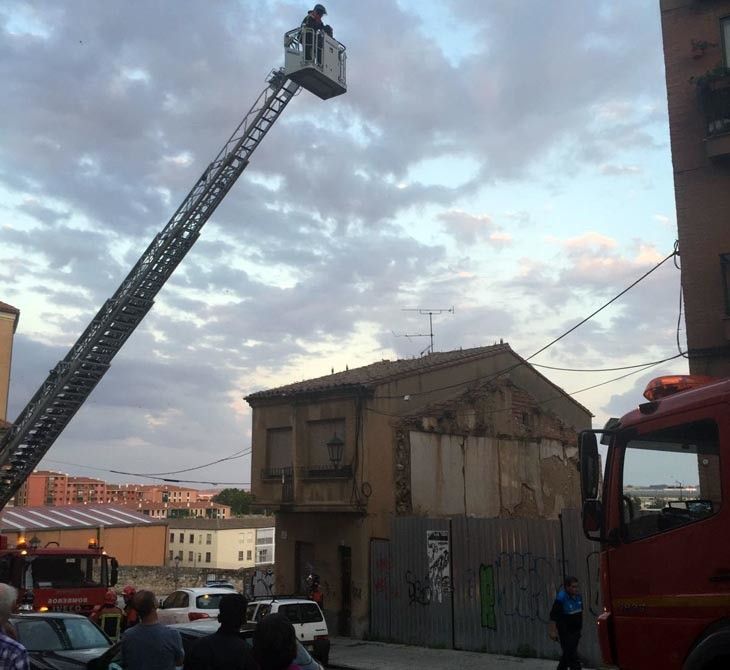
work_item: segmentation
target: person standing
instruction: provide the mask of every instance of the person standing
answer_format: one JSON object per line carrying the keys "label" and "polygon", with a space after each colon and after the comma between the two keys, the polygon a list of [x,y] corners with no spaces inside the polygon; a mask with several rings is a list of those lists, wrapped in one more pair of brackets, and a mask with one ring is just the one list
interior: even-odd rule
{"label": "person standing", "polygon": [[582,629],[582,598],[580,593],[578,579],[569,575],[564,580],[563,586],[558,593],[552,607],[550,614],[550,625],[549,634],[551,639],[560,641],[562,654],[556,670],[581,670],[581,665],[577,651]]}
{"label": "person standing", "polygon": [[[325,7],[320,4],[316,4],[312,10],[310,10],[304,18],[301,25],[305,50],[305,60],[312,60],[318,64],[322,64],[321,52],[323,48],[323,38],[320,31],[326,31],[331,37],[332,33],[330,26],[325,26],[322,19],[327,13]],[[315,42],[315,35],[317,48],[313,54],[313,49]]]}
{"label": "person standing", "polygon": [[91,621],[98,625],[107,635],[114,642],[118,641],[121,633],[125,616],[123,611],[117,605],[117,595],[114,590],[108,589],[105,595],[105,601],[103,605],[94,607],[89,617]]}
{"label": "person standing", "polygon": [[8,584],[0,583],[0,668],[10,670],[29,670],[29,660],[27,651],[25,647],[7,634],[6,628],[9,624],[9,617],[15,606],[17,599],[17,590]]}
{"label": "person standing", "polygon": [[253,655],[258,662],[261,670],[301,670],[300,666],[294,663],[297,654],[296,635],[293,625],[281,614],[275,613],[265,617],[258,623],[253,636]]}
{"label": "person standing", "polygon": [[131,585],[126,585],[122,591],[124,602],[124,614],[123,629],[129,628],[138,623],[139,618],[136,610],[133,605],[133,602],[136,591],[135,587]]}
{"label": "person standing", "polygon": [[242,595],[235,593],[223,595],[219,602],[219,609],[218,620],[221,625],[218,631],[199,640],[193,647],[185,659],[184,670],[258,670],[258,666],[255,661],[247,644],[239,634],[246,617],[247,601]]}
{"label": "person standing", "polygon": [[158,622],[156,596],[150,591],[141,590],[137,592],[133,604],[141,622],[123,632],[121,646],[122,666],[128,670],[173,670],[183,664],[184,654],[180,633],[174,629],[164,626]]}

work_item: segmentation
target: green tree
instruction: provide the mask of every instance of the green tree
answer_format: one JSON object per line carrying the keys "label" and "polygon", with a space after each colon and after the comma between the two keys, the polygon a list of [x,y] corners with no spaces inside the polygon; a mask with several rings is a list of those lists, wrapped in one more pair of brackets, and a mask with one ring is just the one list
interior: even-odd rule
{"label": "green tree", "polygon": [[249,514],[251,505],[255,500],[255,496],[251,493],[242,489],[230,488],[226,488],[212,498],[212,501],[221,504],[230,506],[232,515],[239,516]]}

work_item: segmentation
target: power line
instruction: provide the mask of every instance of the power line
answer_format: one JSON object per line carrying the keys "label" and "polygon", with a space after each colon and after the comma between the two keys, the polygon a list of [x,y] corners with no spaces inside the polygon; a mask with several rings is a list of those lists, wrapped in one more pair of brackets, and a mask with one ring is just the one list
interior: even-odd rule
{"label": "power line", "polygon": [[548,369],[557,371],[574,372],[608,372],[626,370],[638,368],[642,368],[648,366],[655,365],[669,361],[685,355],[685,352],[680,351],[680,353],[673,356],[656,361],[647,362],[639,364],[609,368],[598,368],[594,369],[588,368],[566,368],[533,363],[532,366],[538,368]]}
{"label": "power line", "polygon": [[[524,365],[532,359],[540,354],[586,323],[621,297],[677,254],[676,247],[671,253],[612,298],[579,322],[545,345],[526,358],[496,373],[485,377],[467,380],[423,391],[407,394],[412,397],[424,395],[440,391],[447,390],[474,383],[486,382],[508,373],[515,369]],[[378,396],[375,400],[390,399],[401,399],[403,394]]]}
{"label": "power line", "polygon": [[155,477],[183,473],[206,468],[226,461],[238,459],[250,454],[252,450],[250,448],[239,451],[227,457],[226,457],[201,465],[169,472],[147,473],[137,473],[115,470],[108,470],[113,473],[130,476],[151,477]]}

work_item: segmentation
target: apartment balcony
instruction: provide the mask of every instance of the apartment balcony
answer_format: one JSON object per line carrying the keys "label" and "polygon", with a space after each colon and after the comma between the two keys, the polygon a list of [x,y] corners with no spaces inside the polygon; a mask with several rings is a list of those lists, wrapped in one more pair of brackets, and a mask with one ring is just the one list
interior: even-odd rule
{"label": "apartment balcony", "polygon": [[256,509],[273,511],[305,513],[309,512],[346,513],[354,513],[361,514],[365,512],[364,506],[354,501],[352,493],[354,473],[351,465],[337,466],[329,463],[311,465],[302,467],[266,468],[261,470],[261,479],[262,485],[257,493]]}
{"label": "apartment balcony", "polygon": [[715,158],[730,155],[730,69],[725,74],[717,75],[698,82],[698,92],[705,119],[706,129],[705,146],[708,157]]}

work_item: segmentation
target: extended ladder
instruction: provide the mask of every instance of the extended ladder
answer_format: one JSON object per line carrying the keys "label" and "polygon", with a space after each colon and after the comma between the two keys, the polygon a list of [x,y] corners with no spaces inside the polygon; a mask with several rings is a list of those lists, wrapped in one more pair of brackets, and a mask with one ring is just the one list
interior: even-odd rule
{"label": "extended ladder", "polygon": [[112,360],[152,306],[155,296],[198,238],[201,229],[247,166],[252,154],[300,87],[281,68],[272,72],[267,79],[267,86],[215,158],[208,166],[165,227],[154,239],[112,297],[103,306],[63,360],[57,364],[0,442],[0,509],[6,504],[37,465],[109,368]]}

